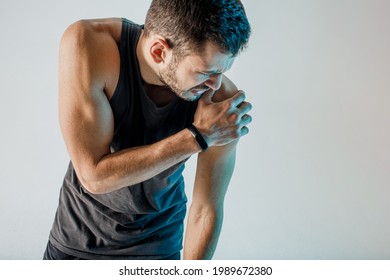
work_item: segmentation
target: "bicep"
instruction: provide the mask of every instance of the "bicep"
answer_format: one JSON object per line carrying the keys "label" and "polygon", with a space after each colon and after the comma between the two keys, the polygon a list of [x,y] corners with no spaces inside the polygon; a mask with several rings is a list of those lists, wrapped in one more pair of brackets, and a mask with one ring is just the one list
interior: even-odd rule
{"label": "bicep", "polygon": [[236,141],[224,146],[217,146],[211,147],[205,152],[199,154],[198,158],[194,189],[193,194],[193,204],[202,207],[210,207],[215,208],[222,207],[225,195],[234,169],[236,156],[236,149],[237,141]]}
{"label": "bicep", "polygon": [[104,82],[99,71],[104,66],[99,63],[97,51],[90,48],[90,40],[86,34],[82,34],[83,30],[77,30],[78,27],[73,26],[65,32],[60,46],[59,67],[59,115],[61,130],[72,162],[78,174],[81,178],[88,175],[101,157],[110,152],[109,148],[113,133],[113,118],[111,108],[104,92]]}
{"label": "bicep", "polygon": [[[112,112],[104,93],[94,92],[80,92],[68,90],[66,86],[61,91],[60,95],[68,95],[59,99],[59,114],[61,130],[71,159],[78,173],[82,173],[95,166],[101,157],[108,153],[113,133],[113,121]],[[90,98],[78,98],[82,94],[90,95]]]}

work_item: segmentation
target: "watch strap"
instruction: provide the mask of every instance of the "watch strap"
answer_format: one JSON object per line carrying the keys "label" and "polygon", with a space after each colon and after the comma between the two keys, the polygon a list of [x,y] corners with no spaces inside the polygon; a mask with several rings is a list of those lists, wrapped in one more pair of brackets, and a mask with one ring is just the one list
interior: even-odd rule
{"label": "watch strap", "polygon": [[208,145],[202,134],[199,131],[192,123],[188,128],[190,131],[192,135],[196,141],[198,145],[202,150],[202,152],[206,151],[208,149]]}

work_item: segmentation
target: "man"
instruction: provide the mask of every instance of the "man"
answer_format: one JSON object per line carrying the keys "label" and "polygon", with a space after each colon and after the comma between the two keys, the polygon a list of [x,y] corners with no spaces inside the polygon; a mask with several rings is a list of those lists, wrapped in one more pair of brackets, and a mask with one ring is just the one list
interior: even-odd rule
{"label": "man", "polygon": [[184,245],[184,259],[210,259],[213,255],[222,225],[224,197],[234,168],[236,145],[239,138],[248,133],[250,103],[246,102],[244,93],[222,74],[232,66],[235,56],[247,45],[250,29],[242,4],[235,0],[154,0],[149,9],[144,27],[123,19],[82,20],[71,25],[64,33],[60,48],[59,75],[59,114],[61,129],[71,160],[61,190],[59,204],[51,232],[44,259],[179,259],[183,241],[183,222],[186,212],[186,199],[182,174],[185,160],[198,153],[196,176]]}

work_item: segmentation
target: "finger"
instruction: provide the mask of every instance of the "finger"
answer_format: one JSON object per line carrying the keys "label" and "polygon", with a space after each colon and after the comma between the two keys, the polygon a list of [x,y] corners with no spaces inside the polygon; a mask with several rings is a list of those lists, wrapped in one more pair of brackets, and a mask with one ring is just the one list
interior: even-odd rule
{"label": "finger", "polygon": [[241,128],[240,132],[241,136],[244,136],[248,134],[249,132],[249,131],[248,127],[245,126]]}
{"label": "finger", "polygon": [[238,112],[242,115],[244,115],[249,112],[252,108],[252,104],[248,102],[243,101],[245,102],[240,103],[237,107]]}
{"label": "finger", "polygon": [[230,100],[231,108],[235,108],[236,107],[245,100],[245,92],[241,90],[239,91],[229,99],[227,100]]}
{"label": "finger", "polygon": [[241,123],[239,123],[243,126],[246,126],[250,123],[252,122],[252,118],[251,116],[246,114],[247,115],[244,115],[241,119]]}

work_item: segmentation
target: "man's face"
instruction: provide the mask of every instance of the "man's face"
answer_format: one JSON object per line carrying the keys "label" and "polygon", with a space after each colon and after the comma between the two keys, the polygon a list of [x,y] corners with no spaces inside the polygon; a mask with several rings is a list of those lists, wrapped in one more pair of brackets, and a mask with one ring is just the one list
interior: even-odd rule
{"label": "man's face", "polygon": [[210,43],[206,45],[206,46],[202,55],[189,55],[178,61],[173,57],[164,70],[159,73],[159,79],[181,98],[188,101],[194,101],[200,98],[204,92],[210,89],[215,91],[220,88],[222,79],[222,73],[223,73],[230,69],[234,61],[234,57],[224,53],[221,53],[217,47]]}

